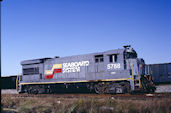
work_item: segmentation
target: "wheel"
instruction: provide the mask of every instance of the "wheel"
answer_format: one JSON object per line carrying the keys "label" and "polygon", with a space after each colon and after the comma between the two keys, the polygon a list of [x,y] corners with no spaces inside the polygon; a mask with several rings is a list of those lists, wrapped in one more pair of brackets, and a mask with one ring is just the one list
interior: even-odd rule
{"label": "wheel", "polygon": [[105,88],[103,84],[99,83],[100,84],[95,85],[95,92],[99,94],[104,94],[105,92]]}
{"label": "wheel", "polygon": [[116,93],[124,93],[123,87],[121,86],[119,86],[115,88]]}
{"label": "wheel", "polygon": [[130,93],[131,91],[131,87],[129,82],[124,82],[122,86],[124,87],[124,93]]}
{"label": "wheel", "polygon": [[115,89],[115,92],[118,93],[130,93],[131,91],[131,87],[129,82],[122,82],[118,83],[114,85]]}

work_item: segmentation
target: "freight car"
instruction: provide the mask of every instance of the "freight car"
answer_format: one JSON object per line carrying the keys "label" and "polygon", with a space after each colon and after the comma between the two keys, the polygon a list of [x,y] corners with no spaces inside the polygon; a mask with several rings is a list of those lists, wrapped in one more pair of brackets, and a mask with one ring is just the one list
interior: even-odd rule
{"label": "freight car", "polygon": [[171,84],[171,63],[161,63],[159,64],[150,64],[146,65],[146,71],[147,75],[151,75],[152,77],[153,82],[156,84]]}
{"label": "freight car", "polygon": [[20,87],[19,92],[32,93],[53,93],[63,91],[66,89],[72,90],[73,91],[78,89],[81,90],[87,89],[91,92],[102,93],[127,93],[139,90],[147,92],[148,91],[154,91],[154,87],[152,83],[145,74],[145,61],[141,58],[137,58],[137,54],[135,50],[130,46],[125,46],[121,49],[110,50],[108,51],[74,56],[64,57],[46,58],[30,60],[26,60],[21,62],[22,68],[22,80],[20,83]]}
{"label": "freight car", "polygon": [[12,75],[10,76],[2,76],[1,79],[1,89],[16,89],[16,81],[17,75]]}

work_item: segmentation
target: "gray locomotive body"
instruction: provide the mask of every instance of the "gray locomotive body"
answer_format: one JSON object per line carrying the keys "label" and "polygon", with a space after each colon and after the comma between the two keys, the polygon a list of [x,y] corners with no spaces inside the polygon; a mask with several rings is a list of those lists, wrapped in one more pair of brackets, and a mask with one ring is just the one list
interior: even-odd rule
{"label": "gray locomotive body", "polygon": [[124,93],[136,90],[137,89],[150,90],[150,81],[144,77],[145,75],[145,68],[144,64],[145,64],[143,59],[137,58],[137,54],[134,49],[129,46],[125,46],[123,49],[119,49],[102,52],[82,55],[73,56],[58,58],[60,57],[38,59],[32,60],[28,60],[21,62],[22,68],[22,80],[20,83],[20,92],[35,93],[42,93],[59,92],[59,90],[72,89],[70,90],[79,89],[83,90],[83,87],[91,91],[95,91],[97,93]]}

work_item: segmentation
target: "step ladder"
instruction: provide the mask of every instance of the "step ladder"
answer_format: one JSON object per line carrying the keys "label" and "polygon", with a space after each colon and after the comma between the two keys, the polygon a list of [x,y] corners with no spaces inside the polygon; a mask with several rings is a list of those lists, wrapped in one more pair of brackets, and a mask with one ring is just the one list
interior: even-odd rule
{"label": "step ladder", "polygon": [[139,67],[139,75],[134,76],[134,84],[135,88],[139,88],[140,90],[141,86],[141,82],[140,78],[141,80],[140,69],[140,64]]}
{"label": "step ladder", "polygon": [[141,88],[141,80],[139,79],[134,79],[134,84],[135,88]]}
{"label": "step ladder", "polygon": [[16,82],[16,90],[19,91],[20,87],[21,75],[17,75]]}

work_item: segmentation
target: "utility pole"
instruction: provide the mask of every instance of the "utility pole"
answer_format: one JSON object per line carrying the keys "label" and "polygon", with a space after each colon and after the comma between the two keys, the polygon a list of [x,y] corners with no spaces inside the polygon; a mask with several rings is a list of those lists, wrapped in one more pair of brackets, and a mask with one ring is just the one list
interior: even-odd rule
{"label": "utility pole", "polygon": [[[2,0],[0,0],[0,77],[1,77],[1,2],[2,2]],[[0,82],[1,83],[1,81]],[[1,86],[1,84],[0,85]],[[1,80],[1,79],[0,79]]]}
{"label": "utility pole", "polygon": [[[1,76],[1,4],[2,0],[0,0],[0,78]],[[1,84],[1,80],[0,82]],[[0,84],[0,86],[1,86],[1,85]]]}
{"label": "utility pole", "polygon": [[[0,0],[0,89],[1,87],[1,4],[2,0]],[[2,106],[0,109],[2,112],[2,108],[1,110]],[[1,95],[1,90],[0,93]],[[0,103],[1,105],[1,101]]]}
{"label": "utility pole", "polygon": [[[2,0],[0,0],[0,77],[1,77],[1,2],[2,2]],[[0,82],[1,83],[1,81]],[[0,85],[1,86],[1,84]],[[1,80],[1,79],[0,79]]]}

